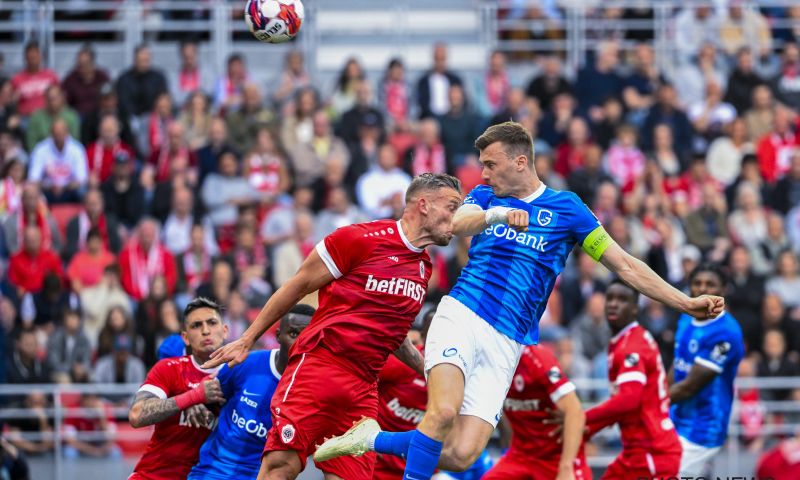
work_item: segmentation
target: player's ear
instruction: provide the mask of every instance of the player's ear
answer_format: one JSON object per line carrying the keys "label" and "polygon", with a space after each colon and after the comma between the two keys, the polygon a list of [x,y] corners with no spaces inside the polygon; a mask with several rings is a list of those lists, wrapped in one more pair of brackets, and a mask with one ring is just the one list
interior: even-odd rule
{"label": "player's ear", "polygon": [[424,196],[420,196],[417,200],[417,205],[421,213],[426,214],[426,216],[429,212],[429,205],[428,200]]}
{"label": "player's ear", "polygon": [[181,331],[181,337],[183,341],[185,346],[188,347],[190,346],[190,343],[187,332],[185,328],[182,328]]}
{"label": "player's ear", "polygon": [[515,159],[515,165],[519,171],[525,168],[528,164],[528,158],[524,155],[518,155]]}

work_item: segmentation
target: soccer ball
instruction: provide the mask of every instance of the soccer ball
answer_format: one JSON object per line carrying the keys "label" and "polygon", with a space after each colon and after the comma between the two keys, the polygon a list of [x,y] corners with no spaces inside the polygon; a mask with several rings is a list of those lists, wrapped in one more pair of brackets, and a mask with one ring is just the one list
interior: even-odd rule
{"label": "soccer ball", "polygon": [[304,17],[304,7],[301,0],[248,0],[244,13],[244,19],[250,31],[258,40],[268,43],[284,43],[294,38],[298,32]]}

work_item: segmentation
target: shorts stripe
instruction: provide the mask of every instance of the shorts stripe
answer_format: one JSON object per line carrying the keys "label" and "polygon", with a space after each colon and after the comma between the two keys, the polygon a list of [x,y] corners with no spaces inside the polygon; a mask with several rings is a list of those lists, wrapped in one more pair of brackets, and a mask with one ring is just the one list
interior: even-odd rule
{"label": "shorts stripe", "polygon": [[649,471],[650,471],[651,475],[655,475],[656,473],[656,469],[652,455],[650,453],[646,453],[645,455]]}
{"label": "shorts stripe", "polygon": [[295,377],[297,372],[300,368],[305,358],[306,353],[303,353],[297,367],[295,369],[292,375],[290,383],[286,390],[286,391],[282,400],[282,402],[285,402],[292,387],[295,380]]}

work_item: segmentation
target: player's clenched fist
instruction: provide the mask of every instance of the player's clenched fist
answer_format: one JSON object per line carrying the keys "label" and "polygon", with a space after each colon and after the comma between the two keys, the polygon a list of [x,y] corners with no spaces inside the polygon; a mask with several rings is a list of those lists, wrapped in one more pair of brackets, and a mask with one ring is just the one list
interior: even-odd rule
{"label": "player's clenched fist", "polygon": [[509,227],[522,232],[527,231],[529,223],[529,215],[527,211],[514,209],[508,212],[508,222]]}
{"label": "player's clenched fist", "polygon": [[701,295],[701,296],[690,298],[687,306],[685,310],[688,315],[698,319],[708,319],[715,318],[723,312],[725,305],[725,301],[723,297],[708,295]]}
{"label": "player's clenched fist", "polygon": [[224,404],[226,400],[223,395],[221,388],[221,384],[217,378],[211,378],[203,382],[203,387],[205,395],[205,403],[211,403]]}
{"label": "player's clenched fist", "polygon": [[485,212],[485,220],[487,225],[506,224],[511,228],[517,231],[527,231],[529,222],[529,216],[528,211],[506,207],[492,207]]}

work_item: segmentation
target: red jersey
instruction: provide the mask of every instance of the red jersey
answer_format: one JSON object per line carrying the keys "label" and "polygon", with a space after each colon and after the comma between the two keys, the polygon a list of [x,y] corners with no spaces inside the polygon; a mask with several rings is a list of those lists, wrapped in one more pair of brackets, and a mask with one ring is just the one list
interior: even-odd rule
{"label": "red jersey", "polygon": [[[390,356],[378,377],[379,408],[377,420],[382,430],[396,432],[409,431],[415,429],[424,416],[427,402],[427,385],[424,377],[416,372],[394,356]],[[391,455],[379,455],[378,464],[382,470],[395,470],[401,472],[405,469],[405,460]]]}
{"label": "red jersey", "polygon": [[770,478],[776,480],[787,480],[800,478],[800,440],[796,439],[788,439],[779,444],[778,446],[764,454],[759,461],[756,473],[758,478]]}
{"label": "red jersey", "polygon": [[523,352],[504,404],[504,412],[511,425],[513,434],[510,448],[539,458],[560,457],[562,449],[556,438],[548,436],[555,426],[542,423],[551,417],[547,411],[556,409],[555,403],[564,396],[576,390],[575,386],[564,374],[554,354],[549,350],[540,346],[528,346]]}
{"label": "red jersey", "polygon": [[27,116],[33,113],[34,111],[45,107],[45,92],[50,86],[59,84],[59,79],[57,75],[54,71],[47,69],[43,69],[32,73],[26,70],[22,70],[12,77],[11,82],[13,89],[18,95],[17,106],[17,110],[20,115]]}
{"label": "red jersey", "polygon": [[[189,426],[181,412],[155,425],[155,429],[143,455],[128,480],[172,480],[186,477],[198,460],[199,449],[210,433],[208,428],[197,428]],[[207,376],[219,370],[219,367],[208,370],[201,369],[191,355],[164,359],[154,365],[139,390],[151,393],[162,399],[170,398],[196,387]]]}
{"label": "red jersey", "polygon": [[609,347],[609,380],[612,386],[612,396],[618,386],[627,382],[638,382],[644,385],[638,412],[625,416],[619,423],[624,452],[641,451],[660,454],[681,453],[681,447],[673,424],[669,417],[670,404],[666,376],[658,346],[650,333],[635,321],[612,338]]}
{"label": "red jersey", "polygon": [[292,355],[308,352],[321,345],[352,364],[357,374],[366,380],[374,382],[390,354],[400,346],[423,303],[432,268],[429,255],[422,249],[414,247],[405,236],[398,221],[382,220],[339,228],[316,245],[316,250],[335,280],[319,290],[319,306],[310,324],[300,335],[292,348]]}

